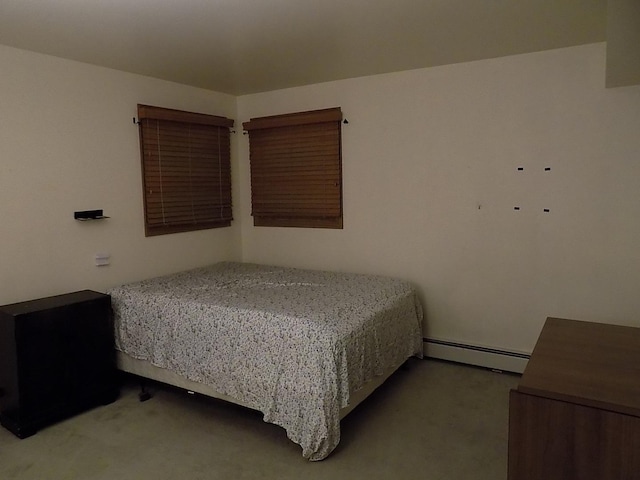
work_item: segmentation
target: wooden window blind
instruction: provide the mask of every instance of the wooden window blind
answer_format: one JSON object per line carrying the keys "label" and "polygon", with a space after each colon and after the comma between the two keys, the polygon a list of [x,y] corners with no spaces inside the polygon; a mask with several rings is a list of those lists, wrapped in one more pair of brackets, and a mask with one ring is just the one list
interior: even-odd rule
{"label": "wooden window blind", "polygon": [[233,126],[233,120],[223,117],[187,112],[138,104],[142,164],[146,235],[149,236],[220,227],[230,226],[232,218],[231,193],[230,138],[229,128]]}
{"label": "wooden window blind", "polygon": [[252,214],[255,226],[343,228],[342,200],[341,127],[342,113],[340,108],[328,109],[258,118],[254,118],[242,124],[249,135],[250,151]]}

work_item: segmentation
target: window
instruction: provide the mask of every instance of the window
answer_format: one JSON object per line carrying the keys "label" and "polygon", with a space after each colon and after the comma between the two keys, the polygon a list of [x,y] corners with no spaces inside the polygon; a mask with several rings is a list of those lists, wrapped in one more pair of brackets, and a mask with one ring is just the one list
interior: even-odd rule
{"label": "window", "polygon": [[233,120],[222,117],[142,105],[138,105],[142,164],[146,236],[165,234],[229,226],[232,221],[230,155],[230,129],[233,125]]}
{"label": "window", "polygon": [[249,132],[250,150],[252,212],[256,226],[343,228],[342,209],[341,121],[342,115],[340,107],[322,110],[256,118],[244,123],[243,128]]}

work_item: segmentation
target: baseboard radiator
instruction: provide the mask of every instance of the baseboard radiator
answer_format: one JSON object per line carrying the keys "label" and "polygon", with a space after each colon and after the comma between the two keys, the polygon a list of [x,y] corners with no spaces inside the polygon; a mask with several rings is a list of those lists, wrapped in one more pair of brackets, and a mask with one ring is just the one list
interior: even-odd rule
{"label": "baseboard radiator", "polygon": [[446,360],[483,367],[506,372],[523,373],[530,355],[520,352],[507,351],[478,345],[464,344],[446,340],[430,338],[423,338],[423,349],[425,357]]}

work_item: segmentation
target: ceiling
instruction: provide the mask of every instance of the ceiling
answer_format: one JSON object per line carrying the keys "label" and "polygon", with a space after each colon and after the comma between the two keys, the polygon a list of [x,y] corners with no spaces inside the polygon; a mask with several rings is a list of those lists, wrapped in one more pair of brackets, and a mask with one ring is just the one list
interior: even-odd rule
{"label": "ceiling", "polygon": [[253,93],[340,79],[490,58],[604,41],[607,27],[607,0],[0,0],[0,44],[237,95]]}

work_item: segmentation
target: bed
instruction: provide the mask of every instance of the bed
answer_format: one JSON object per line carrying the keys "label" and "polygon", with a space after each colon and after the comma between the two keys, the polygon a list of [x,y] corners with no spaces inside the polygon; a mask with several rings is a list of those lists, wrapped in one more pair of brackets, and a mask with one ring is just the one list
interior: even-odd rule
{"label": "bed", "polygon": [[236,403],[262,412],[264,421],[283,427],[291,440],[301,446],[303,456],[310,460],[323,460],[334,450],[340,439],[340,420],[411,356],[422,357],[422,310],[415,291],[408,282],[388,277],[331,272],[232,262],[223,262],[205,267],[119,286],[109,289],[112,300],[118,365],[121,370]]}

